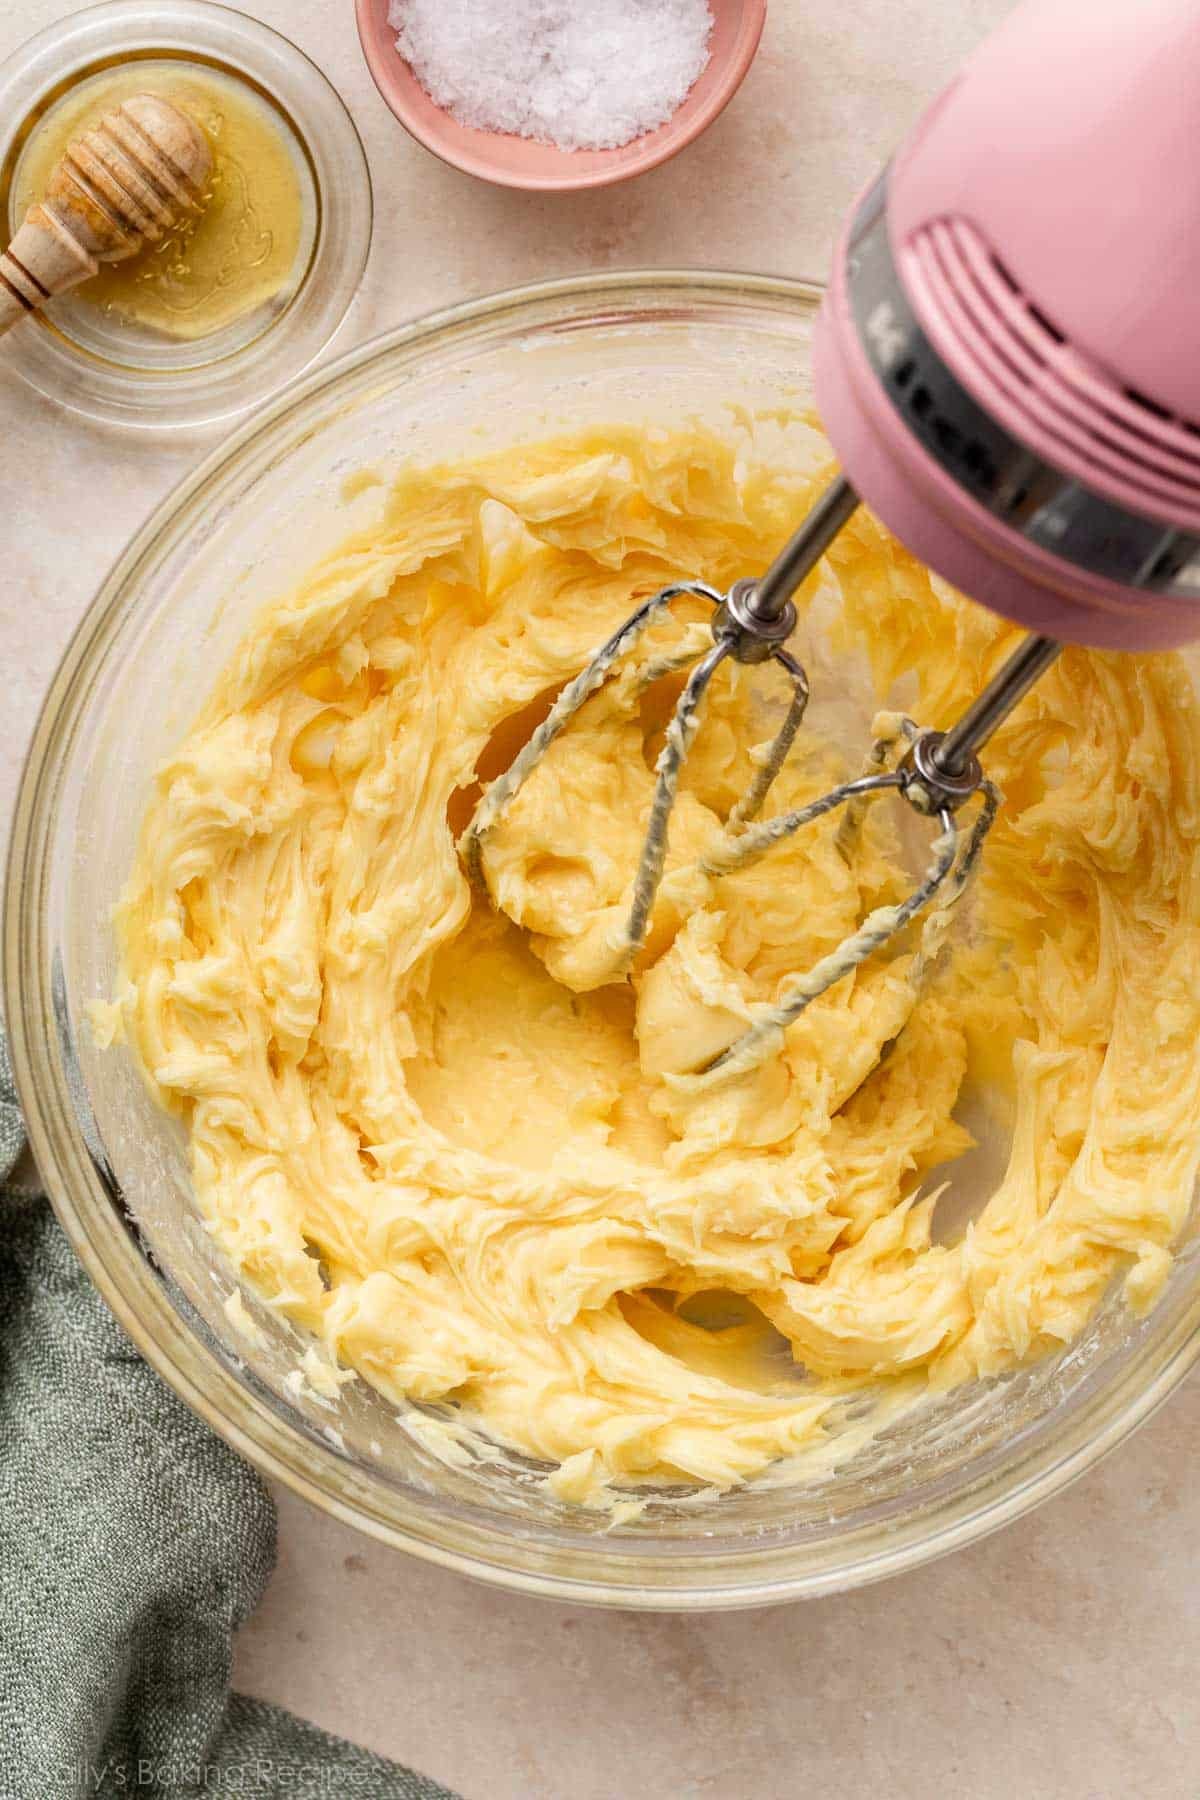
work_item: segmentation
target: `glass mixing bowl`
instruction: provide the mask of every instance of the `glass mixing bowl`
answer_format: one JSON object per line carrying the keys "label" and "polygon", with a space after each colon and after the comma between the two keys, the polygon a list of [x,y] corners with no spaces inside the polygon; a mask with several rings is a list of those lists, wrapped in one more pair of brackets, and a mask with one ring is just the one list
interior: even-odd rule
{"label": "glass mixing bowl", "polygon": [[[793,406],[807,397],[810,338],[819,292],[810,285],[685,271],[553,283],[459,307],[380,338],[291,390],[188,479],[138,535],[102,586],[55,678],[37,731],[18,804],[7,894],[5,950],[9,1021],[17,1076],[34,1149],[64,1228],[106,1300],[141,1351],[201,1417],[265,1471],[336,1515],[389,1543],[499,1584],[561,1599],[655,1608],[715,1608],[771,1602],[849,1587],[903,1569],[978,1537],[1062,1487],[1145,1418],[1180,1380],[1200,1347],[1200,1285],[1194,1236],[1188,1237],[1158,1307],[1137,1324],[1115,1295],[1070,1350],[1002,1379],[963,1388],[910,1414],[837,1469],[796,1487],[764,1482],[726,1495],[664,1494],[623,1527],[553,1500],[535,1469],[506,1458],[464,1468],[445,1461],[424,1415],[400,1413],[359,1380],[332,1405],[294,1388],[301,1337],[247,1294],[255,1340],[233,1326],[224,1305],[235,1283],[192,1208],[182,1132],[155,1107],[125,1051],[97,1051],[85,1020],[88,1000],[112,994],[117,969],[108,912],[128,872],[152,769],[179,738],[254,610],[342,536],[363,495],[349,499],[345,479],[363,468],[483,449],[585,422],[703,418],[733,430],[739,408]],[[779,427],[778,456],[802,453]]]}

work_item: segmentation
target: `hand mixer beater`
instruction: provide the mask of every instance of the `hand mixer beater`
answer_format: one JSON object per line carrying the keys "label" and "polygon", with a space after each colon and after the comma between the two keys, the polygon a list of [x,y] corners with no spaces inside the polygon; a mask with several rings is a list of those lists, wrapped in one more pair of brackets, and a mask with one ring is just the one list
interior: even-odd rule
{"label": "hand mixer beater", "polygon": [[[649,656],[639,678],[644,685],[693,662],[666,732],[629,915],[614,952],[614,975],[628,969],[642,946],[664,870],[671,813],[706,692],[722,662],[777,663],[792,684],[790,705],[720,843],[701,866],[708,875],[728,875],[838,806],[851,830],[867,800],[891,792],[938,824],[928,871],[902,903],[877,908],[839,948],[785,984],[776,1004],[760,1006],[749,1029],[699,1074],[722,1078],[760,1062],[802,1010],[926,911],[928,928],[961,894],[1001,801],[977,754],[1067,642],[1131,650],[1174,646],[1200,634],[1200,311],[1192,298],[1200,289],[1200,12],[1192,0],[1145,0],[1136,9],[1085,0],[1026,0],[950,86],[851,213],[816,333],[815,399],[843,470],[763,576],[737,581],[725,595],[695,580],[673,583],[639,607],[564,690],[510,767],[485,790],[460,846],[469,869],[481,874],[483,843],[560,733],[678,599],[688,596],[713,606],[709,648]],[[798,622],[792,597],[860,503],[860,497],[909,548],[960,589],[1030,632],[950,730],[924,730],[907,720],[873,749],[868,773],[793,811],[754,823],[793,744],[809,697],[805,671],[785,646]],[[939,940],[935,931],[915,961],[920,971]],[[958,815],[977,799],[969,831]]]}

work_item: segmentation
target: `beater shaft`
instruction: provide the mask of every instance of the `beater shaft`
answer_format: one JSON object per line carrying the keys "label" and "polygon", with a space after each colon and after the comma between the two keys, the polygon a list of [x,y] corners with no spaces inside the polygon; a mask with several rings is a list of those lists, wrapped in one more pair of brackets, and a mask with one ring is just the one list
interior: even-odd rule
{"label": "beater shaft", "polygon": [[843,475],[833,481],[764,575],[754,584],[755,590],[749,609],[760,622],[773,621],[782,616],[794,593],[852,516],[859,504],[859,497]]}
{"label": "beater shaft", "polygon": [[976,751],[984,746],[1011,711],[1058,656],[1062,647],[1058,640],[1032,634],[1026,637],[998,672],[941,740],[933,759],[937,767],[949,775],[960,775]]}

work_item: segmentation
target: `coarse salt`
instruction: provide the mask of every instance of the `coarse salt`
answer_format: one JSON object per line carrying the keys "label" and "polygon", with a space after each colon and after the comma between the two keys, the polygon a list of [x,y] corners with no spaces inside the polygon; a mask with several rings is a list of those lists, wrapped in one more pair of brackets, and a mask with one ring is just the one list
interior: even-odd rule
{"label": "coarse salt", "polygon": [[400,52],[432,99],[464,125],[549,142],[565,150],[616,148],[665,123],[678,108],[708,62],[713,21],[707,0],[391,0],[388,17]]}

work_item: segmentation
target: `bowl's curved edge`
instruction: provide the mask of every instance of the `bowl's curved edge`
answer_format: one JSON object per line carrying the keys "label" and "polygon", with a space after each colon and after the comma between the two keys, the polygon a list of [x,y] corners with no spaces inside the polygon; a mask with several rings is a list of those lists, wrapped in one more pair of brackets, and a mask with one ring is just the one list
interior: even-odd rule
{"label": "bowl's curved edge", "polygon": [[[767,1570],[723,1587],[651,1586],[632,1580],[562,1576],[452,1547],[429,1529],[403,1528],[336,1497],[323,1477],[344,1481],[348,1464],[340,1455],[261,1413],[252,1416],[244,1390],[183,1320],[125,1223],[112,1214],[103,1242],[87,1230],[72,1193],[100,1179],[62,1089],[43,1088],[37,1041],[53,1015],[43,977],[40,897],[46,869],[38,854],[47,787],[55,773],[55,755],[71,725],[70,699],[112,617],[123,588],[165,527],[196,503],[217,471],[230,466],[316,392],[332,388],[381,355],[439,332],[548,302],[654,292],[756,293],[765,298],[812,302],[822,291],[815,283],[687,269],[631,271],[535,284],[439,311],[369,341],[286,389],[260,417],[247,423],[178,484],[134,536],[92,601],[61,660],[42,707],[23,769],[13,825],[4,890],[3,980],[15,1078],[33,1151],[60,1223],[89,1276],[139,1351],[193,1411],[268,1478],[277,1479],[314,1505],[384,1543],[499,1587],[569,1603],[666,1611],[733,1610],[853,1589],[917,1566],[989,1534],[1065,1488],[1151,1416],[1175,1389],[1200,1354],[1200,1331],[1193,1320],[1181,1320],[1157,1370],[1132,1400],[1109,1396],[1111,1404],[1068,1421],[1062,1435],[1024,1465],[1023,1479],[983,1502],[967,1487],[939,1530],[930,1532],[921,1517],[894,1525],[885,1547],[834,1567],[781,1576]],[[184,1366],[198,1350],[206,1359],[203,1389]],[[121,1276],[140,1286],[144,1314],[129,1303]]]}

